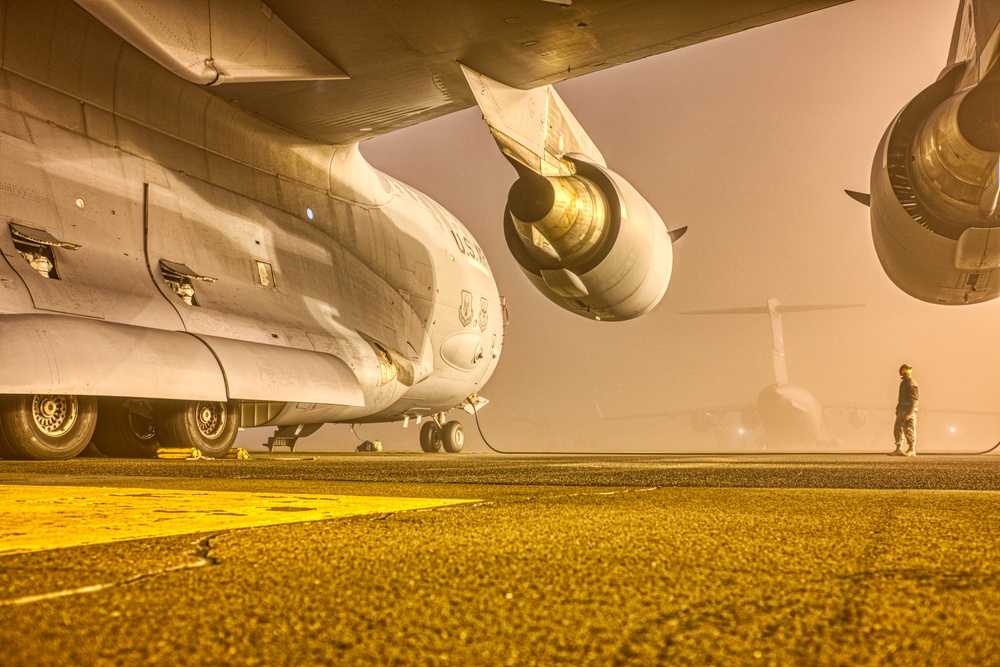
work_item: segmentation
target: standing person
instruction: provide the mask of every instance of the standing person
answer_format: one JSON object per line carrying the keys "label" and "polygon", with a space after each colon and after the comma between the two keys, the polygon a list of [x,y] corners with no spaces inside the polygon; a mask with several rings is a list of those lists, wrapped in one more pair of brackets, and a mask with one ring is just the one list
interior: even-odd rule
{"label": "standing person", "polygon": [[[897,456],[915,456],[915,435],[917,404],[919,396],[919,389],[912,377],[912,368],[904,363],[899,369],[901,380],[899,388],[894,429],[895,449],[890,455]],[[904,438],[908,446],[907,451],[903,451],[902,446]]]}

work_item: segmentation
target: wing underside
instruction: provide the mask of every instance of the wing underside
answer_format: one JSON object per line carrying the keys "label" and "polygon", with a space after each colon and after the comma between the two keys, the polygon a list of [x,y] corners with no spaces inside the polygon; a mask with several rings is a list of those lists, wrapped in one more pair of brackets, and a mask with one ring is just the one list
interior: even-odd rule
{"label": "wing underside", "polygon": [[730,0],[706,2],[651,0],[578,0],[571,2],[488,0],[428,0],[420,3],[301,0],[184,0],[158,12],[137,0],[77,0],[130,44],[181,76],[200,82],[221,84],[212,88],[220,97],[300,135],[328,143],[350,143],[475,105],[458,62],[514,88],[533,88],[821,9],[847,0]]}

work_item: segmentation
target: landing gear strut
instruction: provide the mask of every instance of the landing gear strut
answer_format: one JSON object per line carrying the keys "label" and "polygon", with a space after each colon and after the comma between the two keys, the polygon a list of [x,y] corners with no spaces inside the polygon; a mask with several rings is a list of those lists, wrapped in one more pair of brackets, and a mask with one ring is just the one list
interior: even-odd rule
{"label": "landing gear strut", "polygon": [[104,456],[131,458],[151,458],[155,456],[159,443],[154,426],[153,409],[147,400],[104,398],[99,400],[99,414],[93,438],[94,444]]}
{"label": "landing gear strut", "polygon": [[444,413],[438,413],[429,421],[424,424],[420,432],[420,444],[423,451],[429,453],[439,452],[443,445],[446,452],[451,453],[459,453],[464,445],[464,434],[461,423],[457,421],[446,421]]}

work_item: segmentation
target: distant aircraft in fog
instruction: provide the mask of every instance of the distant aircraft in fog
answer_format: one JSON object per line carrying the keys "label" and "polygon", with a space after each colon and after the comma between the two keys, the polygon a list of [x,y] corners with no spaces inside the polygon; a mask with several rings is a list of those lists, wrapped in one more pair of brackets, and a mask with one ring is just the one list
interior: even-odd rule
{"label": "distant aircraft in fog", "polygon": [[[662,417],[689,418],[692,429],[699,433],[714,433],[720,447],[733,444],[733,434],[725,431],[726,415],[739,414],[739,422],[735,442],[740,443],[753,437],[752,433],[759,430],[764,431],[755,444],[765,447],[802,447],[827,446],[836,444],[824,425],[824,408],[806,388],[789,383],[781,318],[782,313],[789,313],[861,307],[865,304],[838,304],[782,306],[776,298],[771,298],[765,306],[689,311],[679,313],[685,315],[769,315],[771,324],[774,382],[762,388],[753,403],[708,406],[644,414],[605,415],[596,396],[595,403],[601,419],[618,420]],[[851,424],[857,427],[867,423],[867,413],[856,409],[851,415]]]}
{"label": "distant aircraft in fog", "polygon": [[[860,307],[865,304],[841,304],[782,306],[776,298],[770,298],[766,306],[692,311],[680,313],[687,315],[749,315],[764,314],[769,315],[772,329],[774,382],[760,390],[754,406],[745,409],[741,422],[744,428],[753,428],[759,423],[764,432],[761,443],[765,446],[828,445],[834,443],[824,426],[823,408],[810,391],[803,387],[789,383],[781,318],[782,313],[791,313]],[[699,416],[694,425],[696,429],[704,430],[722,420],[716,411],[709,410]]]}

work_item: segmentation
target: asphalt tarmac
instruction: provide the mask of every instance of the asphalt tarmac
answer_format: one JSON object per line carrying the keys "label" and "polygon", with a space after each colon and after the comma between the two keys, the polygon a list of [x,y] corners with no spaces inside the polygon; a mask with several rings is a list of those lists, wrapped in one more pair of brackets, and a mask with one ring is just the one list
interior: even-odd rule
{"label": "asphalt tarmac", "polygon": [[895,665],[997,665],[1000,656],[1000,456],[928,456],[905,459],[876,456],[581,456],[413,455],[388,454],[256,455],[249,461],[135,461],[104,459],[0,463],[0,664],[5,665]]}

